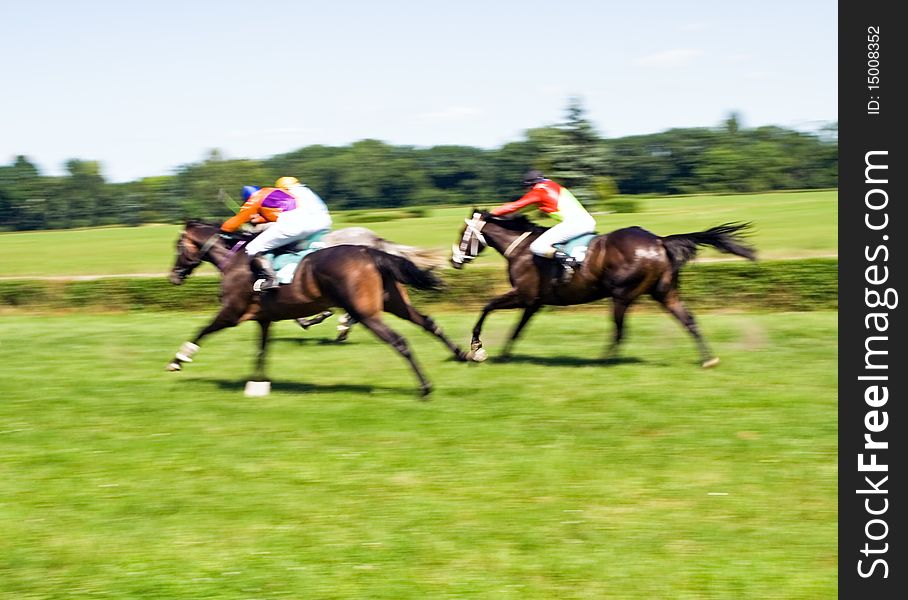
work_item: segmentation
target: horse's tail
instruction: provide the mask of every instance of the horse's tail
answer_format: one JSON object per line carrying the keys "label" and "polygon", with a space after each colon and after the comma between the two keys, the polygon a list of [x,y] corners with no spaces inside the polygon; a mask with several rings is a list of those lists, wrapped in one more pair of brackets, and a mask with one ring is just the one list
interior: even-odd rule
{"label": "horse's tail", "polygon": [[685,263],[695,257],[699,246],[711,246],[722,252],[736,255],[752,260],[756,260],[756,250],[745,242],[744,237],[751,229],[751,223],[726,223],[701,232],[671,235],[661,238],[671,261],[673,270],[677,272]]}
{"label": "horse's tail", "polygon": [[443,281],[429,269],[420,269],[409,259],[372,248],[367,248],[369,253],[382,275],[398,282],[413,286],[419,289],[430,290],[437,290],[443,287]]}
{"label": "horse's tail", "polygon": [[418,268],[423,269],[429,269],[441,267],[445,264],[446,259],[432,251],[417,247],[393,242],[380,238],[378,242],[377,248],[389,254],[407,259],[415,263]]}

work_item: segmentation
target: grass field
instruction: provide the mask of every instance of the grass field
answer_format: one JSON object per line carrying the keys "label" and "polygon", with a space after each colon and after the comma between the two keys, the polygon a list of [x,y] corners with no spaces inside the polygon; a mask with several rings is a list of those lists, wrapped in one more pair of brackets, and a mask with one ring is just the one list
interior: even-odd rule
{"label": "grass field", "polygon": [[[641,225],[660,235],[698,231],[726,221],[753,221],[757,229],[753,239],[763,258],[780,258],[836,255],[837,249],[837,191],[812,191],[791,193],[771,193],[752,195],[674,197],[640,200],[642,210],[636,213],[596,215],[601,231],[632,225]],[[134,228],[115,228],[0,234],[0,277],[91,275],[127,273],[162,273],[170,268],[179,227],[159,225]],[[464,207],[433,209],[430,216],[361,224],[392,240],[447,252],[457,236],[469,209]],[[336,228],[360,224],[348,219],[344,212],[335,212]],[[502,260],[494,251],[488,251],[479,263],[496,264]],[[717,256],[712,250],[704,252],[703,256]]]}
{"label": "grass field", "polygon": [[[647,598],[830,598],[836,595],[836,313],[703,314],[701,326],[724,363],[714,370],[699,370],[693,344],[667,316],[630,314],[623,360],[605,366],[594,361],[611,331],[605,317],[547,312],[531,324],[513,362],[465,365],[448,361],[440,343],[394,318],[391,324],[408,338],[437,388],[431,403],[416,401],[414,380],[401,359],[360,329],[346,346],[330,345],[331,327],[303,333],[294,324],[278,323],[269,365],[275,389],[267,399],[244,399],[241,388],[250,369],[256,328],[248,325],[213,336],[183,373],[165,373],[163,367],[176,349],[209,315],[176,314],[0,316],[0,398],[0,598]],[[491,317],[484,340],[493,358],[516,314]],[[458,340],[465,341],[475,315],[440,314],[437,320]]]}

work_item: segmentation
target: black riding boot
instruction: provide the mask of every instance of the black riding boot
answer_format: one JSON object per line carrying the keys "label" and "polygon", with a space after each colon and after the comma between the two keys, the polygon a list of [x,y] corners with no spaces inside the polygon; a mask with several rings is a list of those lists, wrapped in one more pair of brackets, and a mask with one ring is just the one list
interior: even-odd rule
{"label": "black riding boot", "polygon": [[558,278],[559,283],[565,284],[571,281],[577,262],[575,258],[568,255],[562,251],[558,250],[554,253],[553,257],[559,264],[562,268],[560,278]]}
{"label": "black riding boot", "polygon": [[269,260],[262,255],[256,255],[253,260],[253,269],[259,272],[255,274],[259,277],[253,284],[253,290],[257,292],[262,292],[280,287],[277,276],[272,267]]}

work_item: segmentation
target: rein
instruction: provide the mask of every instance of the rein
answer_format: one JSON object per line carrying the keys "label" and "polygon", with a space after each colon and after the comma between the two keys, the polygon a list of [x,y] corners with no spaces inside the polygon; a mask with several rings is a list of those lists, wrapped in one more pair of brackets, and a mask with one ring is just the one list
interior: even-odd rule
{"label": "rein", "polygon": [[504,258],[509,258],[514,251],[532,232],[528,231],[522,234],[511,243],[503,253]]}
{"label": "rein", "polygon": [[[198,259],[191,265],[194,268],[199,265],[204,259],[205,255],[209,253],[212,248],[217,244],[220,238],[220,232],[218,231],[211,235],[199,249]],[[213,255],[210,258],[215,265],[219,270],[223,270],[221,264],[217,261]]]}
{"label": "rein", "polygon": [[[464,219],[466,225],[461,242],[452,246],[452,261],[456,264],[463,264],[476,258],[481,249],[489,245],[484,236],[481,232],[487,221],[483,220],[479,212],[473,214],[472,219]],[[533,229],[524,232],[512,241],[502,253],[507,260],[533,232]]]}

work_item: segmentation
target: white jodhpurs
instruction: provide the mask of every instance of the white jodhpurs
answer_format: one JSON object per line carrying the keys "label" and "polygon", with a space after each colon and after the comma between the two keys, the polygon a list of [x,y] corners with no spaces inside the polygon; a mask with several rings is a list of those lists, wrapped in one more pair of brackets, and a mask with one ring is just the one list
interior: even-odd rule
{"label": "white jodhpurs", "polygon": [[577,217],[569,221],[562,222],[554,226],[542,234],[534,241],[530,244],[530,250],[534,255],[551,258],[555,252],[554,244],[561,243],[580,235],[594,232],[596,225],[595,221],[590,215],[578,215]]}
{"label": "white jodhpurs", "polygon": [[276,221],[262,233],[252,240],[245,248],[246,253],[251,256],[272,250],[281,246],[300,240],[320,230],[331,228],[331,218],[327,213],[321,214],[306,213],[295,210],[280,214]]}

